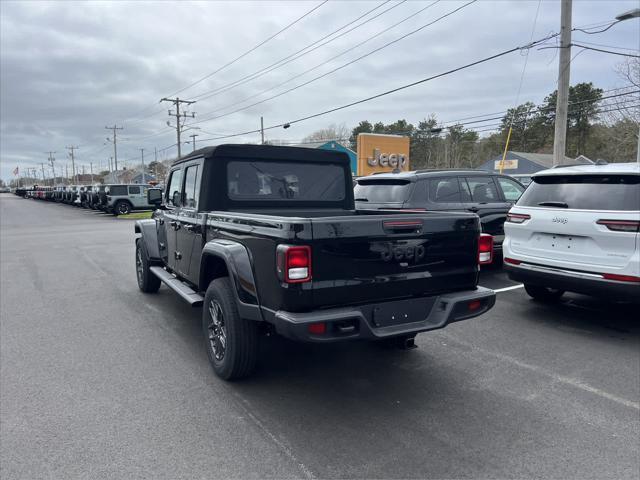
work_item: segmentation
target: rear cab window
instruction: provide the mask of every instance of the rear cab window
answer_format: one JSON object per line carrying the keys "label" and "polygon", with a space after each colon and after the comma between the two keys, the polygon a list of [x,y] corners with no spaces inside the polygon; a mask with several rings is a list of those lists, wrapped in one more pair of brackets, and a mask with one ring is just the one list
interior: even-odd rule
{"label": "rear cab window", "polygon": [[591,210],[634,211],[640,211],[640,175],[628,174],[573,174],[571,175],[543,175],[534,177],[532,182],[518,201],[516,206]]}
{"label": "rear cab window", "polygon": [[129,194],[133,195],[134,194],[140,194],[140,187],[138,186],[129,186]]}
{"label": "rear cab window", "polygon": [[384,203],[403,203],[409,200],[414,187],[414,183],[407,179],[384,179],[369,178],[365,179],[359,179],[354,191],[355,199],[356,202]]}
{"label": "rear cab window", "polygon": [[235,203],[252,204],[263,206],[281,204],[301,204],[322,206],[330,204],[342,204],[348,199],[347,192],[347,184],[351,180],[347,179],[345,167],[337,164],[325,163],[277,161],[241,160],[231,159],[227,165],[227,194],[229,199]]}

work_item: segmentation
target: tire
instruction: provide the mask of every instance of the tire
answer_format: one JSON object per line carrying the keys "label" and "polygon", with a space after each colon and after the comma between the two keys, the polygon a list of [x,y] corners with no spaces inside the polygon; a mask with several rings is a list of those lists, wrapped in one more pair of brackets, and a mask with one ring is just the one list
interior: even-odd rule
{"label": "tire", "polygon": [[254,370],[258,354],[258,326],[254,321],[242,319],[239,315],[231,283],[227,276],[213,280],[209,285],[204,298],[202,323],[205,346],[209,360],[215,373],[224,380],[234,380],[249,376]]}
{"label": "tire", "polygon": [[138,239],[136,242],[136,275],[139,288],[142,292],[149,293],[156,293],[159,289],[162,281],[149,270],[151,265],[148,259],[145,245],[143,239]]}
{"label": "tire", "polygon": [[554,289],[535,285],[525,284],[524,287],[528,295],[534,299],[542,301],[556,301],[560,299],[565,292],[564,290]]}
{"label": "tire", "polygon": [[117,216],[129,214],[131,211],[131,205],[126,201],[119,201],[114,205],[113,214]]}

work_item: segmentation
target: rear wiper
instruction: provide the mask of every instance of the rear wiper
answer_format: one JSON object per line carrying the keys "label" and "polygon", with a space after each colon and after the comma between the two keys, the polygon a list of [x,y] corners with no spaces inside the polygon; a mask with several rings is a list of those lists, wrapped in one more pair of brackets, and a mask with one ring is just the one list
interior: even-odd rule
{"label": "rear wiper", "polygon": [[540,206],[546,206],[562,208],[569,208],[568,204],[566,202],[556,201],[545,201],[537,203]]}
{"label": "rear wiper", "polygon": [[370,201],[366,198],[362,197],[363,198],[355,198],[355,201],[358,201],[366,202]]}

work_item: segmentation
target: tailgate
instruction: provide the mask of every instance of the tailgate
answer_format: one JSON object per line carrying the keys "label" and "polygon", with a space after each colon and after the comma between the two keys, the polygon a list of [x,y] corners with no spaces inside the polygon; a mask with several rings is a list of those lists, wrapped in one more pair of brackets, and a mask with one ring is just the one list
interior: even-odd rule
{"label": "tailgate", "polygon": [[577,269],[601,271],[604,267],[622,268],[627,266],[632,260],[634,253],[637,248],[638,234],[631,232],[616,232],[597,222],[602,219],[613,218],[618,221],[638,221],[640,217],[637,213],[631,212],[601,213],[590,211],[513,207],[512,212],[529,214],[530,218],[523,226],[507,224],[511,241],[511,249],[515,254],[537,259],[539,263],[545,264],[546,259],[575,264]]}
{"label": "tailgate", "polygon": [[475,288],[477,280],[477,241],[479,233],[478,218],[474,215],[430,212],[423,214],[369,214],[352,217],[336,217],[312,219],[313,241],[312,245],[313,303],[315,307],[377,302],[412,296],[424,296],[459,290]]}

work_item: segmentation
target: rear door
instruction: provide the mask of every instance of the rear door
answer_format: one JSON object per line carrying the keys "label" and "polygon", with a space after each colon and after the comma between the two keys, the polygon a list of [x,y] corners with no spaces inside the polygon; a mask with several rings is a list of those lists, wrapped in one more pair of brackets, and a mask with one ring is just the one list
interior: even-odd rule
{"label": "rear door", "polygon": [[184,168],[181,206],[178,215],[178,227],[176,231],[177,241],[177,247],[180,257],[177,261],[176,266],[179,274],[197,284],[199,276],[199,269],[201,256],[203,235],[202,226],[202,214],[198,214],[198,204],[202,166],[202,161],[185,164]]}
{"label": "rear door", "polygon": [[639,233],[632,228],[627,231],[619,230],[619,222],[640,222],[640,175],[552,175],[536,177],[513,209],[513,213],[524,213],[531,217],[520,225],[509,225],[510,247],[515,253],[538,259],[542,265],[547,259],[559,262],[566,266],[578,269],[599,271],[599,267],[625,268],[634,262],[634,253],[638,248]]}
{"label": "rear door", "polygon": [[142,206],[141,201],[141,186],[137,185],[128,185],[128,198],[134,208],[139,208]]}
{"label": "rear door", "polygon": [[504,223],[510,206],[502,197],[499,192],[498,187],[492,176],[468,176],[460,177],[460,181],[463,205],[466,210],[477,214],[480,218],[482,226],[482,231],[492,235],[496,244],[502,244],[504,237]]}
{"label": "rear door", "polygon": [[442,177],[430,178],[417,182],[416,190],[426,187],[426,194],[429,210],[459,211],[463,209],[459,182],[457,176],[451,176],[447,177]]}

